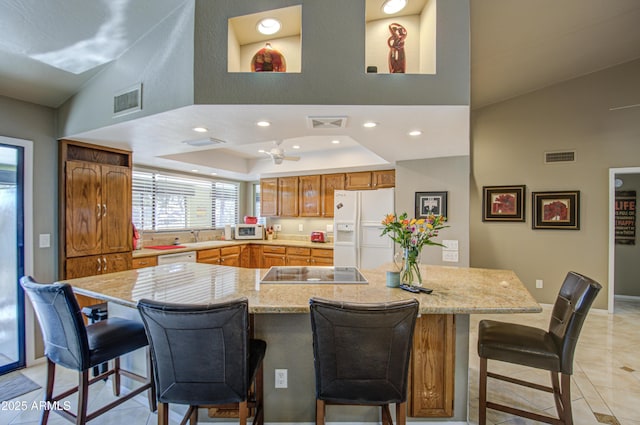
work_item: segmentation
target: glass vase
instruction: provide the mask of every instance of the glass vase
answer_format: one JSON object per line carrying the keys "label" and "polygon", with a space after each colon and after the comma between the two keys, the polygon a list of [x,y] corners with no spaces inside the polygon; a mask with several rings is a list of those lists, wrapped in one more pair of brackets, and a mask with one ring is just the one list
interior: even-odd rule
{"label": "glass vase", "polygon": [[404,248],[402,268],[400,272],[400,280],[402,284],[413,286],[422,286],[422,276],[419,268],[420,256],[420,250],[415,248]]}

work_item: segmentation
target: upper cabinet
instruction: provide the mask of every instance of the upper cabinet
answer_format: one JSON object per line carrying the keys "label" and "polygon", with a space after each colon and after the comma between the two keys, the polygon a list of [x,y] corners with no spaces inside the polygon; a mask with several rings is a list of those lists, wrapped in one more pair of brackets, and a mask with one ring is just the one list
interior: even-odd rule
{"label": "upper cabinet", "polygon": [[[82,143],[62,141],[60,151],[61,166],[60,185],[60,267],[62,278],[79,277],[131,268],[132,235],[131,162],[130,152],[106,149]],[[121,254],[116,256],[110,254]]]}
{"label": "upper cabinet", "polygon": [[265,178],[260,180],[261,188],[260,198],[261,202],[261,216],[266,217],[276,216],[283,217],[318,217],[329,218],[333,217],[334,205],[334,190],[370,190],[395,187],[395,170],[376,171],[300,176],[273,178]]}

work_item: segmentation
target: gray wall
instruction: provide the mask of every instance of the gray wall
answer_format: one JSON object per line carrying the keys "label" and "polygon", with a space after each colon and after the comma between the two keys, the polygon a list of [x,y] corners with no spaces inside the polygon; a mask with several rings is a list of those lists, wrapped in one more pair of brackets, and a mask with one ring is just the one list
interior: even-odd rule
{"label": "gray wall", "polygon": [[[615,294],[620,295],[640,297],[640,263],[638,260],[640,257],[640,233],[638,230],[638,215],[636,211],[636,240],[634,245],[615,245]],[[636,191],[636,206],[640,192],[640,174],[617,174],[616,177],[623,179],[623,185],[617,190],[632,191]]]}
{"label": "gray wall", "polygon": [[[393,105],[454,104],[469,105],[469,0],[439,1],[437,5],[437,55],[438,73],[434,75],[365,74],[365,0],[262,0],[258,2],[251,0],[196,0],[195,37],[195,104],[389,104]],[[302,4],[302,73],[227,73],[227,18]]]}
{"label": "gray wall", "polygon": [[[54,281],[57,277],[57,255],[58,235],[57,220],[58,216],[57,207],[58,180],[57,175],[57,142],[54,135],[55,123],[55,115],[53,109],[0,96],[0,131],[3,136],[33,141],[33,170],[24,170],[28,173],[33,173],[33,211],[25,211],[25,214],[33,214],[33,238],[32,243],[34,247],[33,270],[33,276],[40,281]],[[28,343],[35,343],[35,354],[36,358],[43,354],[43,346],[37,324],[35,340]],[[51,234],[51,248],[38,248],[39,234]]]}
{"label": "gray wall", "polygon": [[401,161],[396,164],[396,213],[407,212],[411,218],[415,215],[415,192],[438,191],[448,191],[448,223],[450,227],[442,230],[436,241],[449,240],[458,240],[459,246],[459,262],[455,263],[447,262],[442,262],[442,247],[424,247],[421,258],[422,264],[460,266],[465,267],[469,265],[469,185],[470,159],[466,156],[457,157]]}
{"label": "gray wall", "polygon": [[[604,286],[593,307],[607,309],[608,243],[608,170],[612,167],[640,166],[640,129],[639,108],[633,108],[610,111],[611,107],[637,104],[640,97],[640,60],[632,62],[575,79],[504,102],[472,111],[471,132],[472,169],[470,201],[471,265],[475,267],[506,268],[514,270],[539,302],[553,303],[563,279],[569,270],[583,273],[601,282]],[[580,231],[544,230],[531,230],[531,191],[576,190],[581,190],[580,211],[581,227]],[[482,222],[482,187],[488,185],[513,185],[526,184],[526,223]],[[544,151],[576,150],[576,163],[544,165]],[[535,279],[543,279],[544,289],[535,289]]]}

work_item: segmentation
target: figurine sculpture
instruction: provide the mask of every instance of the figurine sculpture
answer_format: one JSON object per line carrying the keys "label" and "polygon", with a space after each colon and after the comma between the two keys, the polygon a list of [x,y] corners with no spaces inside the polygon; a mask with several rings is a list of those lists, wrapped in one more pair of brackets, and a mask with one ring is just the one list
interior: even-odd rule
{"label": "figurine sculpture", "polygon": [[406,63],[404,47],[404,41],[407,36],[407,30],[401,25],[397,23],[393,23],[389,25],[389,30],[392,34],[388,41],[388,45],[390,49],[389,56],[389,69],[390,73],[405,73]]}

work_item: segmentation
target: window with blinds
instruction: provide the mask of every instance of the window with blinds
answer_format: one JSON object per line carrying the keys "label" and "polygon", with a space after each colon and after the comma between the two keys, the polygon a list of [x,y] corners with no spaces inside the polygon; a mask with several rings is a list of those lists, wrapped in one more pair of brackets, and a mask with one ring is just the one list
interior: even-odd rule
{"label": "window with blinds", "polygon": [[212,228],[221,228],[228,224],[233,225],[239,222],[239,183],[233,182],[192,178],[135,169],[132,173],[132,183],[133,223],[140,230],[148,230],[152,231]]}

